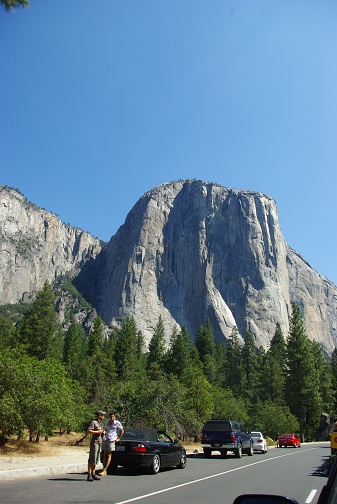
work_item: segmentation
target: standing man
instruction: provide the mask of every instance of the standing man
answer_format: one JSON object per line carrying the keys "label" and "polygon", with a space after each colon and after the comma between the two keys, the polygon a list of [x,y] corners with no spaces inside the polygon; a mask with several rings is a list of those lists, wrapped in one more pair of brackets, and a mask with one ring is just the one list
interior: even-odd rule
{"label": "standing man", "polygon": [[120,440],[124,432],[123,426],[116,418],[116,411],[109,411],[109,419],[105,425],[106,434],[103,443],[104,458],[103,467],[103,471],[99,474],[102,476],[107,476],[107,469],[109,466],[111,460],[112,452],[115,451],[115,442]]}
{"label": "standing man", "polygon": [[88,461],[88,472],[87,481],[91,482],[95,480],[100,480],[100,477],[95,474],[95,468],[98,462],[101,449],[104,432],[101,423],[104,418],[105,412],[101,410],[96,410],[96,419],[91,422],[86,432],[91,435],[89,456]]}

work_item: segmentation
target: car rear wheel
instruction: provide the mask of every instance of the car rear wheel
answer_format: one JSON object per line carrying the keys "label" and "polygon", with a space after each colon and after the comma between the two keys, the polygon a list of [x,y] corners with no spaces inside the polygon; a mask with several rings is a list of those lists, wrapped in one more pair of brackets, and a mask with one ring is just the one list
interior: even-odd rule
{"label": "car rear wheel", "polygon": [[184,469],[186,466],[186,453],[182,453],[181,456],[179,464],[176,466],[180,469]]}
{"label": "car rear wheel", "polygon": [[242,456],[242,446],[240,442],[238,446],[238,447],[235,451],[235,457],[237,458],[241,458]]}
{"label": "car rear wheel", "polygon": [[155,454],[152,461],[150,469],[152,474],[156,474],[159,473],[160,469],[161,462],[160,460],[160,456],[157,454]]}
{"label": "car rear wheel", "polygon": [[253,456],[254,455],[254,451],[253,444],[251,443],[250,447],[247,451],[247,455],[249,456]]}

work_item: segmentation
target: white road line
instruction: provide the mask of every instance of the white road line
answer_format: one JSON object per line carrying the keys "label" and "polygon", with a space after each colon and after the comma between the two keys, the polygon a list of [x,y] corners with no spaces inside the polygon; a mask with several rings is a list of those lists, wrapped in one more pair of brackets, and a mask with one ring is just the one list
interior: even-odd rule
{"label": "white road line", "polygon": [[310,504],[314,497],[317,492],[317,489],[313,489],[310,493],[305,502],[305,504]]}
{"label": "white road line", "polygon": [[[118,504],[126,504],[157,495],[163,493],[180,488],[204,481],[210,479],[227,474],[233,472],[248,468],[252,466],[273,460],[302,453],[305,451],[309,451],[317,448],[318,447],[308,448],[308,449],[285,454],[274,457],[270,459],[261,460],[248,465],[228,470],[223,472],[208,476],[188,482],[167,488],[154,492],[129,499],[115,503]],[[310,500],[305,503],[309,504]]]}

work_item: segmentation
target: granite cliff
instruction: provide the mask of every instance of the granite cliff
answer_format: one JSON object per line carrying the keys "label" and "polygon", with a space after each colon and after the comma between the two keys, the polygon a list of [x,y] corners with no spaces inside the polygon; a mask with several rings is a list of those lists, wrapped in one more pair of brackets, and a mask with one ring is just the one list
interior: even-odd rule
{"label": "granite cliff", "polygon": [[112,238],[107,248],[83,269],[76,281],[78,286],[89,294],[105,323],[119,323],[124,316],[133,316],[148,343],[160,314],[163,319],[168,339],[174,326],[186,325],[193,336],[209,316],[217,340],[225,340],[236,325],[243,338],[248,330],[253,334],[257,345],[266,348],[275,331],[276,322],[280,323],[285,335],[288,331],[288,323],[292,300],[301,306],[309,338],[320,342],[328,355],[337,343],[336,313],[337,306],[337,287],[317,272],[287,245],[280,229],[276,205],[273,199],[260,193],[230,189],[216,184],[193,180],[186,180],[163,184],[144,194],[129,213],[124,224]]}
{"label": "granite cliff", "polygon": [[309,338],[319,342],[328,355],[337,344],[337,287],[316,271],[286,243],[279,226],[276,204],[273,199],[261,193],[230,189],[216,184],[193,180],[187,180],[163,184],[144,194],[130,211],[125,222],[102,250],[99,241],[87,233],[62,223],[57,216],[30,203],[19,193],[12,189],[0,187],[0,304],[31,300],[46,280],[52,283],[61,276],[69,275],[106,324],[119,324],[124,316],[133,316],[146,341],[150,339],[159,316],[163,318],[168,340],[174,326],[186,324],[192,335],[210,318],[217,341],[225,341],[235,325],[243,338],[249,329],[254,336],[256,344],[266,348],[275,331],[275,324],[279,322],[286,336],[292,300],[301,306]]}
{"label": "granite cliff", "polygon": [[11,188],[0,186],[0,304],[15,303],[22,301],[30,301],[37,291],[41,289],[46,279],[51,285],[57,277],[68,275],[72,278],[78,273],[86,260],[96,255],[101,249],[99,240],[94,238],[90,234],[62,223],[56,215],[46,210],[42,209],[27,201],[22,194]]}

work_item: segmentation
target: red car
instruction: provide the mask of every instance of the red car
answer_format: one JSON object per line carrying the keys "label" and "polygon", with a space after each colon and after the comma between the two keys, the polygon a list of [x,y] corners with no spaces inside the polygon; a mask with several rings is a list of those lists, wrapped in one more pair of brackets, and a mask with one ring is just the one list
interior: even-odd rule
{"label": "red car", "polygon": [[295,448],[297,448],[301,446],[300,438],[298,438],[295,434],[291,433],[293,434],[281,434],[278,438],[278,447],[280,448],[284,446],[285,447],[291,446]]}

